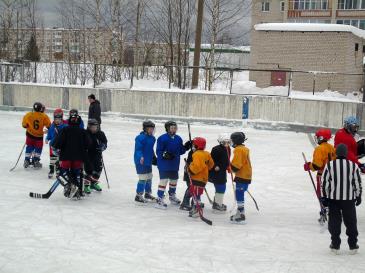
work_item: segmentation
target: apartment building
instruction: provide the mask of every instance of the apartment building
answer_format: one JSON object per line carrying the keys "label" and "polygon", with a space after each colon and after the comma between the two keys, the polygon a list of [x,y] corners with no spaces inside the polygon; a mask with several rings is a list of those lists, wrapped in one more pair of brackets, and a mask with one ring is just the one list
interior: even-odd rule
{"label": "apartment building", "polygon": [[327,23],[351,25],[361,29],[365,29],[365,0],[284,0],[253,0],[252,9],[252,25],[260,23],[288,22],[307,23]]}

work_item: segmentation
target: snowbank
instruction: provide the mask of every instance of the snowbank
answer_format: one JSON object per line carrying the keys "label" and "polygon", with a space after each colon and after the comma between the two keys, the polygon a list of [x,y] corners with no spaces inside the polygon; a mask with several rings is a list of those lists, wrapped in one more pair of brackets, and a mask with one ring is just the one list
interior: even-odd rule
{"label": "snowbank", "polygon": [[355,35],[361,38],[365,39],[365,31],[350,25],[331,24],[309,23],[265,23],[263,24],[258,24],[254,26],[254,29],[258,31],[286,31],[309,32],[350,32]]}

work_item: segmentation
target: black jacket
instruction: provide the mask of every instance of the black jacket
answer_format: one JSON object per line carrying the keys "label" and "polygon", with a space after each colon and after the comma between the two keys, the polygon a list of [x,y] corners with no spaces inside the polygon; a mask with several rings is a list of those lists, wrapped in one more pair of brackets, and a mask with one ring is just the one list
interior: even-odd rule
{"label": "black jacket", "polygon": [[[213,147],[211,153],[211,155],[215,164],[212,170],[210,170],[209,175],[209,181],[216,184],[225,184],[227,181],[227,168],[229,167],[230,163],[229,156],[230,158],[230,148],[228,148],[229,154],[228,156],[227,152],[227,148],[221,145],[216,145],[218,146]],[[218,166],[220,170],[219,171],[215,171],[215,166]]]}
{"label": "black jacket", "polygon": [[79,127],[80,126],[71,125],[64,128],[54,141],[53,147],[60,150],[60,161],[85,161],[90,143],[90,140],[85,130]]}
{"label": "black jacket", "polygon": [[94,134],[87,130],[87,134],[91,142],[90,141],[90,145],[88,149],[88,158],[92,158],[96,156],[101,154],[107,147],[107,139],[103,131],[98,131],[98,132]]}
{"label": "black jacket", "polygon": [[96,100],[90,104],[89,108],[88,119],[96,119],[100,125],[101,123],[101,111],[100,102],[97,100]]}

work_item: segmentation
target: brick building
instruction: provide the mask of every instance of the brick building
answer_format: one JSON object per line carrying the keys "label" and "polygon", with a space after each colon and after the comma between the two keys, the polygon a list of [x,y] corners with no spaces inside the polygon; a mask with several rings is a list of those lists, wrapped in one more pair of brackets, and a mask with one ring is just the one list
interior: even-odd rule
{"label": "brick building", "polygon": [[260,23],[286,22],[309,23],[327,23],[351,25],[365,30],[365,0],[284,0],[252,0],[252,25]]}
{"label": "brick building", "polygon": [[[292,87],[295,90],[308,91],[322,91],[326,89],[344,92],[357,91],[361,89],[363,82],[363,52],[365,49],[365,31],[352,26],[339,25],[335,24],[311,24],[289,23],[270,23],[256,25],[251,38],[251,60],[250,67],[254,69],[312,71],[312,73],[304,73],[296,72],[292,73]],[[286,72],[273,71],[269,72],[255,71],[250,71],[250,80],[255,81],[258,87],[279,86],[283,86],[288,84],[290,73]]]}

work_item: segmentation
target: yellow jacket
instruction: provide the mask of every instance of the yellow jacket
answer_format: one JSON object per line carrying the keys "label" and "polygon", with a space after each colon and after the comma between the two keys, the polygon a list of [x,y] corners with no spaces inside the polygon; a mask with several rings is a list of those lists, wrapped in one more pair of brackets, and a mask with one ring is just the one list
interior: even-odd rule
{"label": "yellow jacket", "polygon": [[207,183],[209,170],[211,170],[214,166],[214,162],[209,152],[201,150],[196,150],[192,155],[192,161],[189,166],[189,170],[191,174],[191,179],[194,181],[198,182],[202,182],[203,186]]}
{"label": "yellow jacket", "polygon": [[313,153],[313,159],[311,164],[310,165],[311,170],[314,171],[318,171],[316,175],[321,175],[329,159],[333,161],[336,157],[335,152],[335,148],[330,144],[326,142],[322,143],[316,147]]}
{"label": "yellow jacket", "polygon": [[251,183],[252,175],[252,168],[249,155],[249,149],[243,145],[239,145],[237,146],[236,146],[233,152],[233,158],[231,163],[232,171],[235,172],[235,182],[247,183]]}
{"label": "yellow jacket", "polygon": [[43,132],[44,127],[48,128],[51,126],[51,122],[49,118],[46,114],[39,112],[29,112],[23,117],[22,126],[26,129],[28,134],[30,134],[30,135],[38,138],[43,137],[44,131]]}

